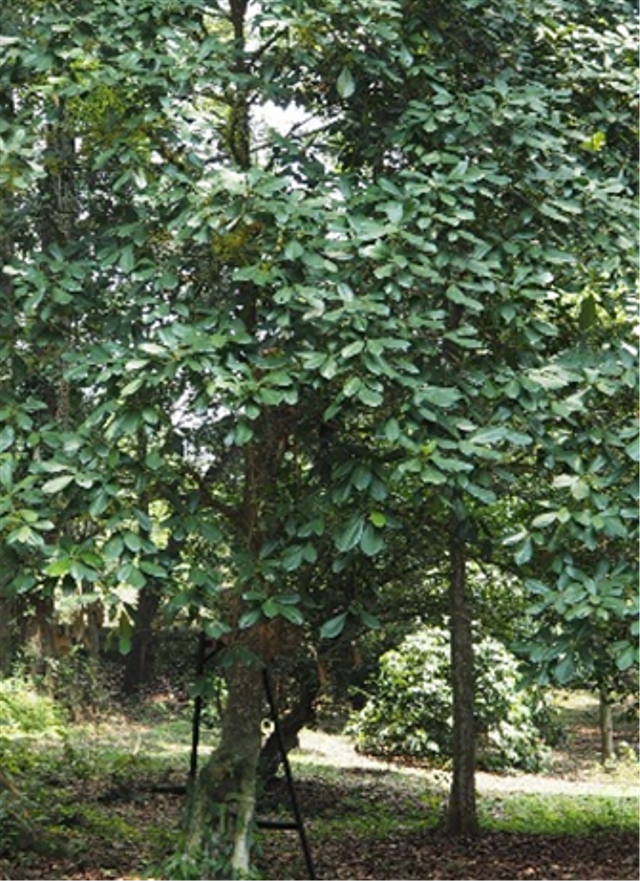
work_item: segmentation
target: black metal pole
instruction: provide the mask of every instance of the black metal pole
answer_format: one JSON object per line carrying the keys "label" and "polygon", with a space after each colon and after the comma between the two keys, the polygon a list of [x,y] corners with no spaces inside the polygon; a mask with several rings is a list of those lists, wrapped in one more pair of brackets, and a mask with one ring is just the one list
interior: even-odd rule
{"label": "black metal pole", "polygon": [[[198,757],[198,749],[199,743],[201,718],[203,702],[201,694],[197,694],[194,701],[194,706],[192,722],[192,740],[189,776],[191,780],[195,779],[197,773]],[[196,682],[202,676],[204,669],[206,657],[206,634],[201,630],[199,638],[198,648],[196,662]]]}
{"label": "black metal pole", "polygon": [[263,670],[264,686],[272,717],[274,728],[280,751],[291,800],[292,807],[309,876],[310,881],[316,881],[317,878],[311,852],[304,825],[302,815],[297,798],[294,782],[281,728],[270,676],[266,666]]}

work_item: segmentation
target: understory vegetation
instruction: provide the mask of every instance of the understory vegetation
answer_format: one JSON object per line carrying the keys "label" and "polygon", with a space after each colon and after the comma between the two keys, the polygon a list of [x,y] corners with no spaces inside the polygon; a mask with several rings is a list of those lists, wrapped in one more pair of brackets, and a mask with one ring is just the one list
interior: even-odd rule
{"label": "understory vegetation", "polygon": [[[447,772],[424,763],[368,759],[356,753],[349,737],[319,731],[302,733],[300,748],[291,755],[293,774],[319,878],[637,878],[638,762],[634,747],[635,723],[622,714],[617,721],[621,758],[607,770],[598,763],[597,703],[591,694],[574,692],[555,696],[565,736],[551,753],[545,774],[481,775],[479,805],[482,834],[476,842],[452,841],[442,829],[446,810]],[[150,693],[143,704],[124,713],[122,706],[88,722],[71,724],[59,707],[13,680],[5,680],[0,695],[0,876],[4,879],[179,878],[171,861],[190,761],[191,705],[173,692]],[[296,830],[264,829],[256,832],[260,878],[309,878]],[[291,820],[291,804],[285,781],[279,777],[260,795],[260,816],[281,822]],[[203,728],[201,750],[209,750],[218,737],[215,723]]]}
{"label": "understory vegetation", "polygon": [[[349,730],[357,739],[358,748],[366,753],[427,759],[438,764],[449,763],[452,755],[451,674],[449,635],[445,628],[425,628],[406,637],[399,647],[382,655],[379,674],[372,683],[373,692],[364,707],[354,718]],[[541,770],[546,753],[546,747],[558,734],[551,712],[540,689],[523,686],[517,660],[497,639],[486,636],[477,643],[475,654],[476,672],[476,721],[479,733],[478,767],[495,770]]]}

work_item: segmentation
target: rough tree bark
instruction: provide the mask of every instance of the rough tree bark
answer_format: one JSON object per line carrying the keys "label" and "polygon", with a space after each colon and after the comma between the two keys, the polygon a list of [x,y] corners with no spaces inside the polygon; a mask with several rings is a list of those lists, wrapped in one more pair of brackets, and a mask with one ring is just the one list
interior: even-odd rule
{"label": "rough tree bark", "polygon": [[252,826],[255,812],[257,772],[261,746],[261,723],[264,712],[264,693],[262,665],[257,661],[253,663],[234,663],[227,671],[228,697],[223,717],[220,742],[198,774],[189,797],[183,853],[202,864],[203,857],[208,860],[208,878],[227,878],[250,871],[250,851]]}
{"label": "rough tree bark", "polygon": [[453,700],[453,770],[449,800],[447,824],[449,833],[458,836],[476,836],[478,832],[475,785],[476,757],[476,742],[474,696],[474,663],[472,618],[467,589],[465,552],[463,533],[464,525],[454,520],[451,526],[449,552],[450,567],[449,580],[451,653],[451,669]]}

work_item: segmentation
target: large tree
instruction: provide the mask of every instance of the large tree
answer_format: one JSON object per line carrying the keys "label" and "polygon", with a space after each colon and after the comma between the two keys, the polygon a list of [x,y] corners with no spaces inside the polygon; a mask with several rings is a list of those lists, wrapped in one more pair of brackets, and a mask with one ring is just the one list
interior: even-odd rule
{"label": "large tree", "polygon": [[[624,341],[630,323],[622,307],[633,273],[633,20],[629,4],[482,3],[334,2],[97,2],[72,1],[62,8],[44,1],[20,6],[4,39],[5,215],[1,470],[7,561],[4,592],[47,602],[71,595],[86,603],[98,595],[119,619],[125,643],[140,591],[158,592],[171,608],[193,613],[219,642],[229,692],[219,745],[193,785],[183,850],[195,863],[206,854],[211,878],[249,869],[263,698],[262,668],[298,651],[306,629],[325,619],[324,637],[334,636],[353,618],[366,623],[376,568],[404,528],[425,543],[430,562],[449,574],[456,746],[449,825],[453,832],[475,832],[472,609],[466,566],[501,541],[500,525],[550,510],[563,484],[540,480],[540,458],[565,443],[556,417],[573,420],[576,409],[559,411],[553,384],[568,359],[582,359],[564,386],[610,381],[624,397],[626,380],[601,358],[606,340],[586,337],[594,311],[616,309],[615,340]],[[542,573],[562,565],[563,544],[536,555]],[[269,123],[277,107],[288,111],[277,128]],[[589,431],[577,455],[588,461]],[[519,537],[534,552],[536,537]]]}

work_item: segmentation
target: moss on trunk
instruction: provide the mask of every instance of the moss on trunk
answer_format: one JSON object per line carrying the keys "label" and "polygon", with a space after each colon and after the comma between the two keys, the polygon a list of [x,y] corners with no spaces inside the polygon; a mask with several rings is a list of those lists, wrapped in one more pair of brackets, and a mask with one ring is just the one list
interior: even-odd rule
{"label": "moss on trunk", "polygon": [[228,697],[223,718],[220,744],[203,767],[193,785],[187,805],[183,853],[202,867],[202,878],[228,878],[250,872],[251,841],[256,799],[257,769],[261,745],[261,723],[264,707],[264,696],[261,666],[257,663],[249,665],[234,665],[227,673]]}

